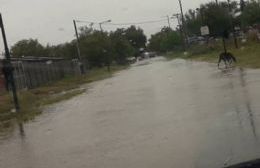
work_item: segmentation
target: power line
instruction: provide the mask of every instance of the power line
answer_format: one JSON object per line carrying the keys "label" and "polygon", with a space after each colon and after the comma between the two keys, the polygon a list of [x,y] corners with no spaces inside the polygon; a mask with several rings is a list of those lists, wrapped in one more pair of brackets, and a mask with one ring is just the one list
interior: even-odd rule
{"label": "power line", "polygon": [[111,25],[119,26],[122,25],[120,26],[127,25],[136,25],[149,24],[163,22],[165,21],[165,19],[162,19],[158,20],[152,20],[148,21],[136,22],[120,23],[108,23]]}
{"label": "power line", "polygon": [[[107,23],[107,25],[121,26],[134,25],[138,25],[149,24],[163,22],[165,21],[165,19],[162,19],[158,20],[150,20],[138,22],[133,22],[117,23]],[[75,20],[76,22],[81,23],[87,23],[100,24],[97,22],[95,22],[83,20]]]}
{"label": "power line", "polygon": [[91,23],[98,24],[98,22],[87,21],[83,20],[74,20],[78,23]]}

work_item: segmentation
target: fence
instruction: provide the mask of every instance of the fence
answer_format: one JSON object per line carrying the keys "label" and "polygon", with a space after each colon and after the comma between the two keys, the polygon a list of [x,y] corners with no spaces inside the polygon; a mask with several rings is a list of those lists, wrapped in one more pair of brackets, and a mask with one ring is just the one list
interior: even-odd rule
{"label": "fence", "polygon": [[17,87],[18,90],[25,89],[32,89],[49,83],[55,81],[62,79],[67,76],[75,76],[80,74],[80,69],[79,62],[76,60],[68,60],[56,58],[57,59],[51,58],[27,58],[25,59],[20,59],[12,60],[12,64],[14,68],[14,76]]}
{"label": "fence", "polygon": [[5,87],[4,78],[3,73],[2,75],[0,71],[0,95],[5,91]]}

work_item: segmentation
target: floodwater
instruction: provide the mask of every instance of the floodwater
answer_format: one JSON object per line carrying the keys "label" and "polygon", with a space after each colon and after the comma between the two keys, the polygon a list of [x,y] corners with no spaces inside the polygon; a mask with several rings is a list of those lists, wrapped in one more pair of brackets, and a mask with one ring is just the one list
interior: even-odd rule
{"label": "floodwater", "polygon": [[90,84],[88,91],[84,94],[67,101],[48,107],[43,115],[39,116],[35,121],[22,125],[11,136],[0,139],[0,168],[160,168],[218,168],[233,164],[260,158],[260,70],[247,70],[238,68],[225,70],[220,70],[213,64],[194,62],[182,60],[167,61],[162,58],[157,58],[134,66],[117,74],[112,78]]}

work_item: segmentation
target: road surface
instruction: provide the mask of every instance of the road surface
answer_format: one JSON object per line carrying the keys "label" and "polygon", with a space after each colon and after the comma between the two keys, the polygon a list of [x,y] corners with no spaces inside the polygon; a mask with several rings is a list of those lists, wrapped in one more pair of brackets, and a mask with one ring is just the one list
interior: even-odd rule
{"label": "road surface", "polygon": [[115,75],[114,77],[88,85],[88,91],[84,94],[67,101],[46,108],[45,113],[32,122],[24,125],[24,136],[19,135],[19,128],[9,137],[0,140],[0,168],[160,168],[219,168],[227,165],[260,158],[260,101],[260,70],[245,70],[240,68],[224,70],[220,70],[213,64],[194,62],[182,60],[167,61],[162,58],[157,58],[136,65]]}

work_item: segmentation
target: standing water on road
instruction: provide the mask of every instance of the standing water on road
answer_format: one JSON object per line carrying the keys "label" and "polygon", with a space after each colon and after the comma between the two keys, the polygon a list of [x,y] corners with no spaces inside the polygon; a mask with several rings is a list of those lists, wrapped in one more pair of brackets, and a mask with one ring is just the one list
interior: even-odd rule
{"label": "standing water on road", "polygon": [[260,70],[247,70],[239,68],[223,70],[217,69],[216,65],[212,64],[179,60],[167,61],[162,58],[155,58],[148,63],[136,65],[115,75],[111,78],[91,84],[86,93],[67,101],[46,108],[44,115],[40,116],[33,122],[24,125],[24,134],[20,137],[19,129],[11,136],[0,140],[0,168],[120,168],[193,168],[217,168],[254,159],[260,158],[260,111],[259,101],[260,97]]}

